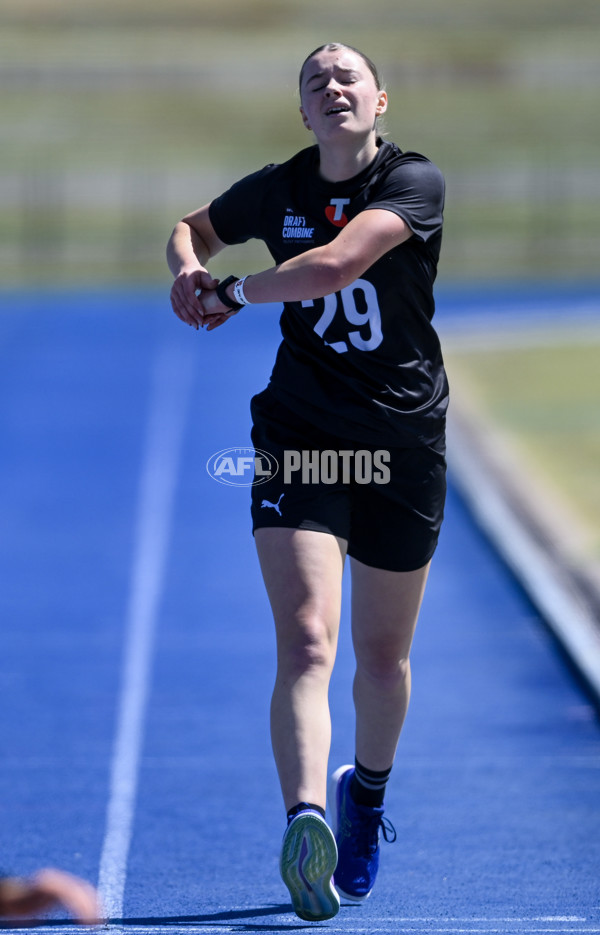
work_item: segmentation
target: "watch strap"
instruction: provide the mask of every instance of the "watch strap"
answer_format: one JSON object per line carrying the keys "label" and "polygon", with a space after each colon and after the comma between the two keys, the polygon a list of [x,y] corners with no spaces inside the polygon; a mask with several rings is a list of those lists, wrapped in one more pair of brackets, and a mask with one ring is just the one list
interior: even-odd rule
{"label": "watch strap", "polygon": [[218,284],[215,290],[218,297],[222,304],[228,307],[229,311],[236,311],[243,307],[243,305],[230,298],[227,294],[226,290],[232,283],[236,283],[240,277],[234,275],[230,275]]}

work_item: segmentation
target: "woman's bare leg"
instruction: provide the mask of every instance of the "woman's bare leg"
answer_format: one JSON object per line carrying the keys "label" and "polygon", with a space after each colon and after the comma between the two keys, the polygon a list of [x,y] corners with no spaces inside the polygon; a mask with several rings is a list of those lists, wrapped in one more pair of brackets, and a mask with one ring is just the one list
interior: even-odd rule
{"label": "woman's bare leg", "polygon": [[305,801],[325,808],[328,760],[331,737],[328,690],[337,647],[341,602],[341,585],[346,546],[346,542],[329,534],[307,530],[265,528],[256,530],[255,537],[261,567],[275,622],[277,642],[277,674],[271,703],[271,733],[273,749],[286,809]]}
{"label": "woman's bare leg", "polygon": [[384,771],[392,765],[410,699],[411,679],[409,655],[430,565],[412,572],[394,572],[373,568],[352,559],[352,632],[357,665],[354,683],[354,698],[356,713],[356,757],[362,765],[374,771]]}

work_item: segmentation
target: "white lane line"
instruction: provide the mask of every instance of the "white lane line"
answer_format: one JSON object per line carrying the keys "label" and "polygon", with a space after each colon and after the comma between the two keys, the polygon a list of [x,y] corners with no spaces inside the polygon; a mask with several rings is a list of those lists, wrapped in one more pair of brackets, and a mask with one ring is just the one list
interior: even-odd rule
{"label": "white lane line", "polygon": [[99,872],[99,892],[107,918],[121,918],[129,849],[132,832],[146,707],[149,690],[157,616],[162,592],[174,497],[187,408],[191,389],[193,359],[190,350],[183,351],[175,345],[160,350],[155,367],[140,483],[125,642],[117,724],[111,767],[110,789],[105,832]]}
{"label": "white lane line", "polygon": [[[346,917],[346,907],[342,907],[339,919],[327,924],[328,935],[373,935],[393,932],[438,933],[442,935],[512,935],[540,935],[557,933],[587,935],[597,935],[600,931],[600,920],[574,915],[544,915],[525,917],[488,917],[484,916],[468,917],[374,917],[361,921]],[[274,915],[257,916],[252,911],[247,915],[239,909],[239,918],[217,922],[218,912],[212,924],[209,916],[189,917],[185,921],[176,917],[140,925],[138,920],[130,924],[105,926],[102,935],[159,935],[167,932],[171,935],[224,935],[237,932],[248,927],[248,921],[252,915],[251,925],[257,924],[256,931],[280,927],[275,924],[276,920],[284,918],[291,920],[292,924],[285,927],[294,928],[293,922],[295,918],[291,912]],[[72,926],[64,927],[52,925],[52,935],[70,935],[85,930]],[[269,920],[267,925],[258,923],[259,919]],[[541,928],[540,923],[547,923]]]}
{"label": "white lane line", "polygon": [[[564,935],[599,935],[600,926],[554,927],[523,927],[512,919],[502,920],[501,927],[476,927],[472,926],[458,927],[442,924],[443,920],[425,920],[420,924],[407,925],[403,920],[391,917],[383,922],[356,924],[349,920],[344,922],[343,926],[327,924],[327,935],[375,935],[401,932],[430,933],[437,935],[514,935],[553,935],[557,933]],[[102,930],[102,935],[158,935],[162,933],[170,935],[232,935],[241,931],[275,931],[277,927],[272,919],[266,923],[247,922],[207,924],[182,923],[167,921],[162,924],[108,926]],[[76,935],[90,929],[85,930],[72,925],[67,927],[53,926],[48,931],[50,935]],[[284,928],[295,929],[295,917],[290,914],[290,922]],[[44,928],[42,923],[36,930]]]}

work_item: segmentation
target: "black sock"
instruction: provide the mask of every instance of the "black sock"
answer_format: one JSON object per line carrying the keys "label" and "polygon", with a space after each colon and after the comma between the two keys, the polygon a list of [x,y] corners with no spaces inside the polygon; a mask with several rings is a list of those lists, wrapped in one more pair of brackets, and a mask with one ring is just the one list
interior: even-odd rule
{"label": "black sock", "polygon": [[288,825],[294,817],[302,811],[311,810],[318,812],[325,820],[325,809],[317,805],[305,802],[301,802],[290,809],[287,813]]}
{"label": "black sock", "polygon": [[356,804],[372,807],[382,807],[386,786],[392,767],[383,771],[372,771],[363,766],[355,758],[355,773],[351,780],[350,793]]}

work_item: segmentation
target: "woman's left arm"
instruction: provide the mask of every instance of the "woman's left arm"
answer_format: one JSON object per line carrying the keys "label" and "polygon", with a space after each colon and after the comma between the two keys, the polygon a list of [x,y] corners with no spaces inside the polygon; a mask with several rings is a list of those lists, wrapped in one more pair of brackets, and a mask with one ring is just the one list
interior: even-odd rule
{"label": "woman's left arm", "polygon": [[[316,299],[335,292],[351,284],[381,257],[413,235],[410,227],[397,215],[390,210],[374,208],[363,211],[348,223],[330,243],[311,249],[288,260],[277,266],[252,275],[245,282],[243,291],[251,304]],[[225,308],[219,301],[215,292],[205,293],[204,307],[207,315],[220,316]],[[226,320],[226,316],[220,321],[214,318],[213,327]],[[233,287],[229,287],[228,294],[233,298]]]}

